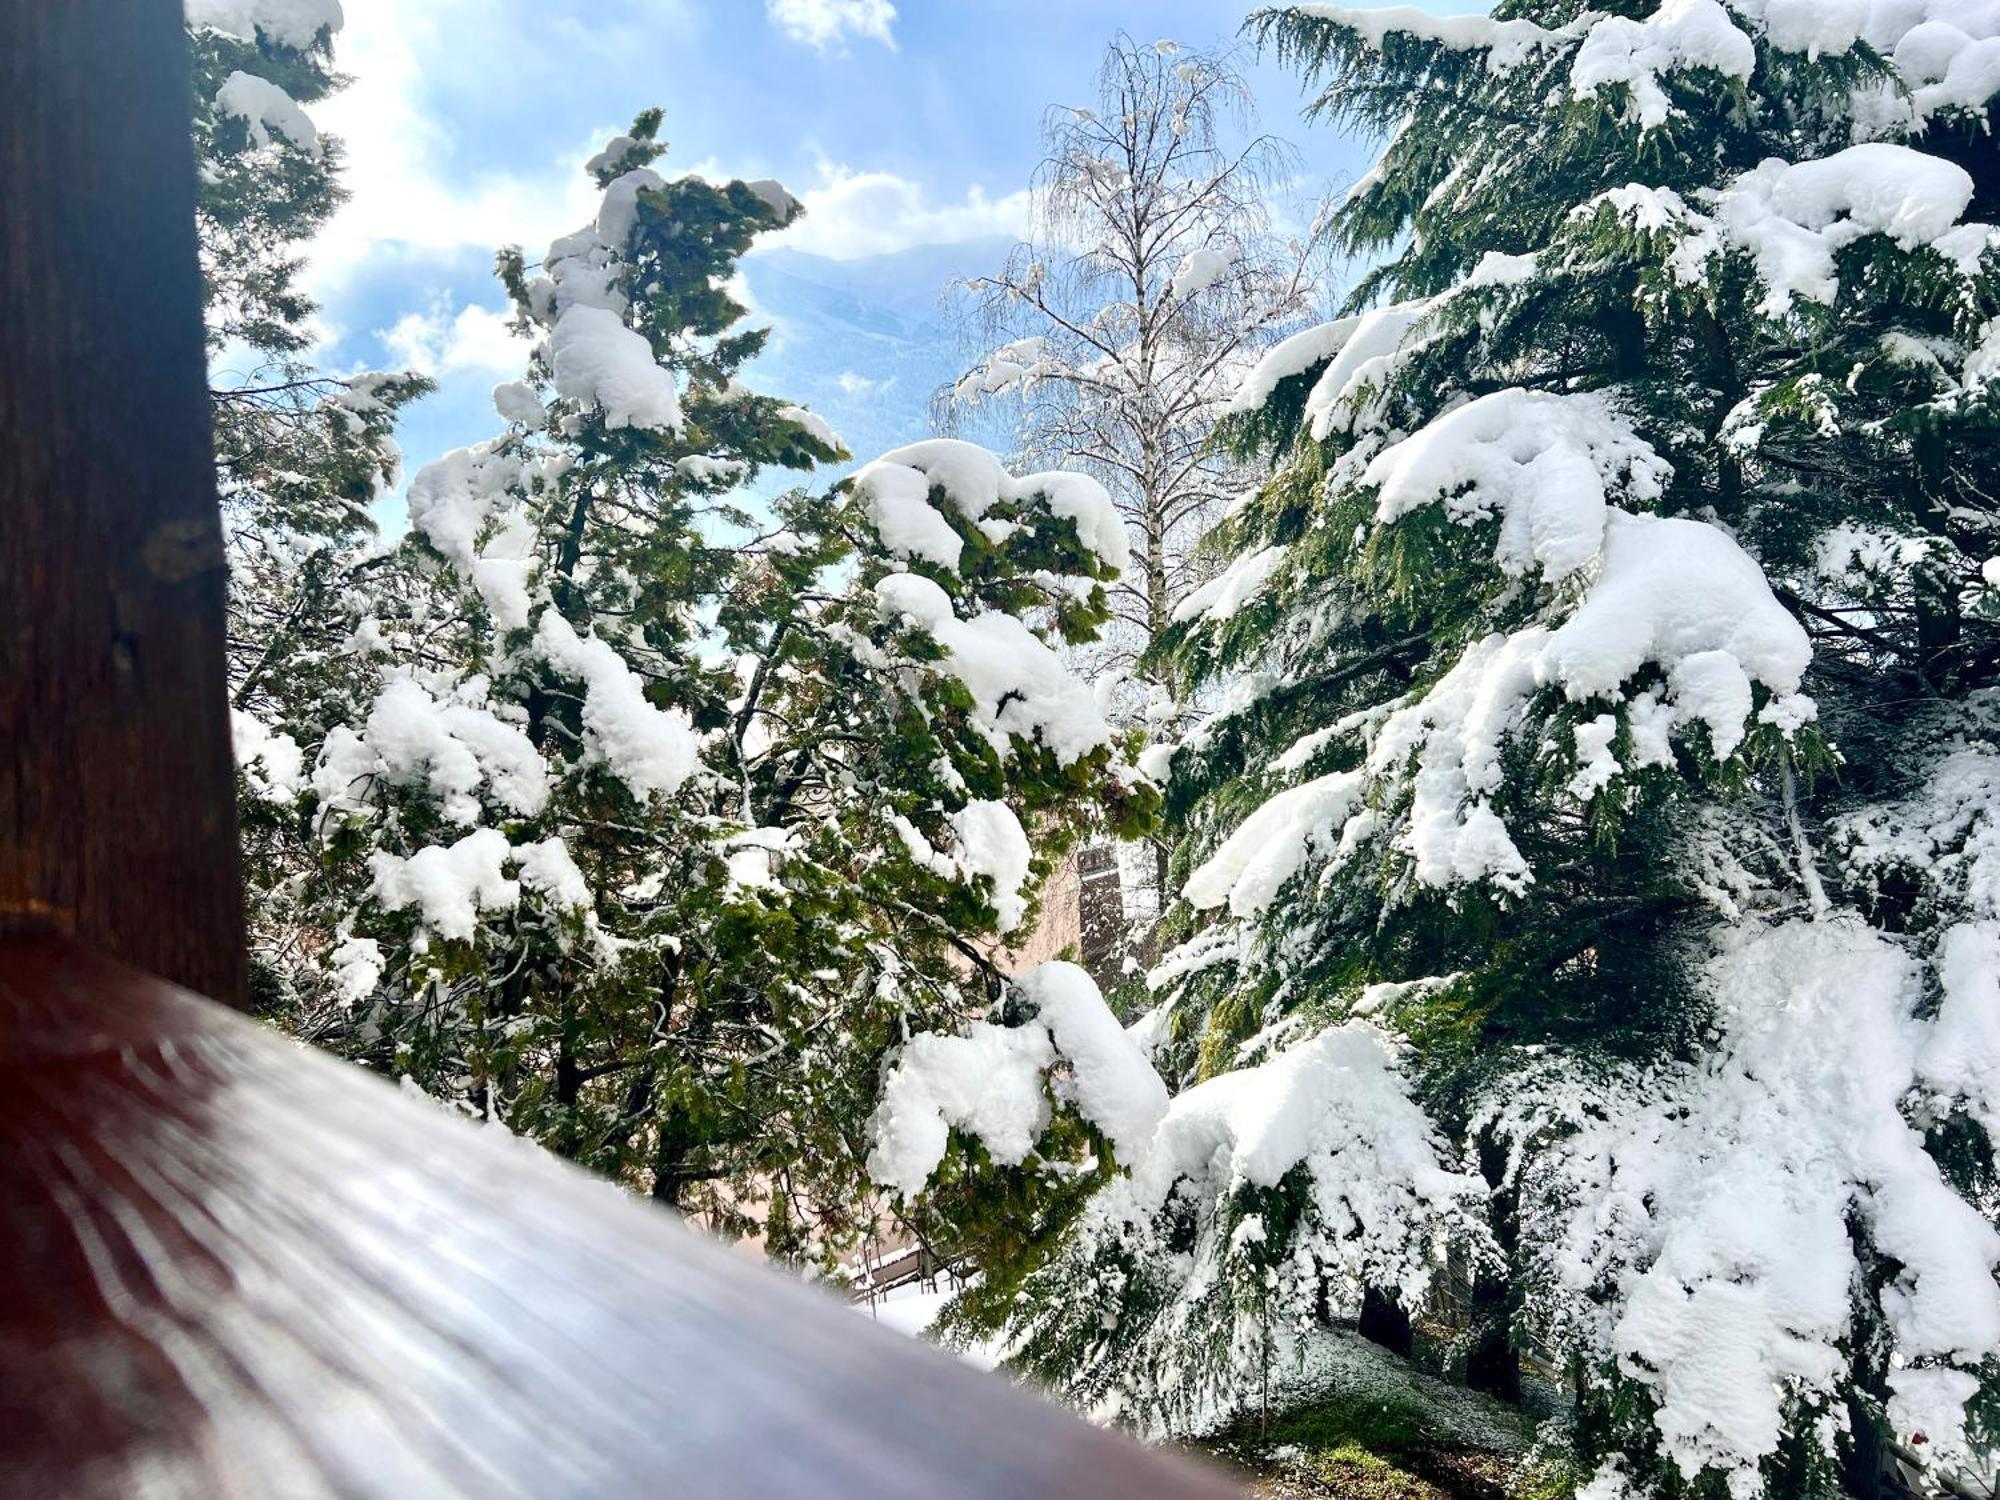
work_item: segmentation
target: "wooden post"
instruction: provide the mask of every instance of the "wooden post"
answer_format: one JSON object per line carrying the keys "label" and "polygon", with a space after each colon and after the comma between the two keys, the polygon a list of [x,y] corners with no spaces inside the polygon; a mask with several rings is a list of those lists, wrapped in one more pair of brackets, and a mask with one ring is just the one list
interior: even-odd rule
{"label": "wooden post", "polygon": [[0,550],[0,927],[51,926],[132,965],[239,1005],[244,991],[241,891],[225,682],[223,549],[214,486],[196,245],[187,45],[178,0],[0,0]]}

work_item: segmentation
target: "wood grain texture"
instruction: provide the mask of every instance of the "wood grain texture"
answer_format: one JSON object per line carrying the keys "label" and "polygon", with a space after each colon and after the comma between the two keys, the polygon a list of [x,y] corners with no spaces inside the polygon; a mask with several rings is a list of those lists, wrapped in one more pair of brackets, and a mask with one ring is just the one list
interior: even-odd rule
{"label": "wood grain texture", "polygon": [[187,48],[178,0],[0,0],[0,582],[0,926],[47,923],[148,970],[233,1002],[243,995],[241,903],[224,677],[224,567],[211,457],[195,229]]}
{"label": "wood grain texture", "polygon": [[0,1493],[46,1500],[422,1497],[1086,1497],[1191,1500],[1234,1493],[1223,1480],[1089,1426],[1009,1385],[887,1331],[829,1298],[700,1238],[664,1214],[541,1154],[181,992],[47,938],[0,940],[0,1416]]}

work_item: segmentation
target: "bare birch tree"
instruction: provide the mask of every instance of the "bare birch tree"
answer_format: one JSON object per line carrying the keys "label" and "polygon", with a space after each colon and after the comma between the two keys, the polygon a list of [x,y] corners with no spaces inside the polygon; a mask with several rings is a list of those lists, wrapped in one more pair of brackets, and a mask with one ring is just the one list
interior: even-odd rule
{"label": "bare birch tree", "polygon": [[1052,106],[1044,120],[1045,157],[1036,174],[1034,236],[1013,249],[1002,268],[965,284],[981,353],[939,404],[943,424],[1011,418],[1023,463],[1085,470],[1108,488],[1133,534],[1133,563],[1112,594],[1116,618],[1088,664],[1105,701],[1127,722],[1149,722],[1161,733],[1187,715],[1169,666],[1147,659],[1146,649],[1215,570],[1198,543],[1252,478],[1211,442],[1216,423],[1256,355],[1310,310],[1313,288],[1309,252],[1275,230],[1269,202],[1286,184],[1291,155],[1279,141],[1257,132],[1247,86],[1226,56],[1119,37],[1109,45],[1099,72],[1096,107]]}

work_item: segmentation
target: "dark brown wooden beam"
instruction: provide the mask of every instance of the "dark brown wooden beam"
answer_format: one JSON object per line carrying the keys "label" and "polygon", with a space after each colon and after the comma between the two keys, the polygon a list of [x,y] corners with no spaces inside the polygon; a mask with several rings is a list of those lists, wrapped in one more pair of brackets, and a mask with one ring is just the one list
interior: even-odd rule
{"label": "dark brown wooden beam", "polygon": [[1235,1492],[1219,1477],[1091,1426],[1007,1383],[881,1328],[850,1308],[686,1230],[673,1218],[538,1151],[192,997],[51,938],[0,943],[0,1492],[45,1500],[319,1500],[433,1500],[847,1497],[920,1500],[1212,1500]]}
{"label": "dark brown wooden beam", "polygon": [[232,1002],[243,998],[242,915],[225,690],[223,557],[213,480],[195,231],[187,49],[178,0],[0,0],[0,926],[49,925],[134,964]]}

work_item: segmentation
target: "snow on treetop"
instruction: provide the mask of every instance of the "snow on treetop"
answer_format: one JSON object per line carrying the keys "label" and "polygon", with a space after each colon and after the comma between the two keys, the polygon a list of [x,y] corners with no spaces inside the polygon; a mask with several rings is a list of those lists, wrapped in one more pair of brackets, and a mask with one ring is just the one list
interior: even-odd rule
{"label": "snow on treetop", "polygon": [[1124,522],[1103,486],[1087,475],[1058,471],[1015,477],[986,448],[956,439],[931,439],[891,451],[860,470],[853,484],[879,534],[894,555],[956,570],[964,541],[930,501],[934,490],[964,518],[976,523],[998,504],[1041,498],[1053,515],[1073,521],[1080,541],[1104,566],[1121,573],[1130,563],[1130,543]]}
{"label": "snow on treetop", "polygon": [[799,200],[778,182],[772,179],[757,179],[744,184],[750,191],[768,206],[781,221],[788,222],[804,209]]}
{"label": "snow on treetop", "polygon": [[1487,51],[1487,67],[1495,73],[1515,68],[1543,51],[1566,44],[1578,33],[1576,23],[1561,30],[1550,30],[1529,21],[1517,19],[1497,21],[1482,15],[1436,15],[1412,6],[1396,5],[1364,9],[1324,3],[1297,3],[1282,8],[1290,14],[1327,20],[1357,32],[1373,49],[1382,50],[1389,35],[1398,35],[1436,44],[1455,51]]}
{"label": "snow on treetop", "polygon": [[[544,273],[528,286],[534,320],[550,330],[549,355],[559,396],[601,410],[607,428],[632,428],[680,434],[685,426],[673,374],[660,365],[648,340],[624,322],[630,301],[619,285],[626,271],[625,252],[638,221],[638,195],[665,186],[659,174],[643,166],[622,173],[606,186],[593,223],[552,243],[544,259]],[[620,138],[593,160],[594,165],[614,166],[630,148],[629,139]]]}
{"label": "snow on treetop", "polygon": [[185,16],[189,25],[212,29],[253,41],[260,32],[274,42],[300,51],[311,47],[322,28],[337,33],[345,24],[340,0],[185,0]]}
{"label": "snow on treetop", "polygon": [[1850,107],[1863,137],[1907,133],[1943,109],[1979,112],[2000,88],[2000,10],[1988,0],[1726,0],[1666,0],[1644,20],[1588,13],[1553,31],[1522,19],[1499,21],[1477,15],[1437,16],[1403,5],[1364,10],[1326,4],[1295,4],[1284,10],[1346,26],[1377,52],[1395,35],[1457,51],[1484,51],[1488,72],[1505,73],[1559,50],[1574,46],[1570,83],[1574,96],[1588,99],[1615,85],[1628,89],[1633,119],[1647,130],[1664,124],[1674,112],[1659,80],[1668,72],[1705,69],[1738,81],[1750,81],[1756,69],[1756,39],[1780,51],[1818,58],[1849,53],[1863,43],[1889,62],[1898,78],[1857,91]]}
{"label": "snow on treetop", "polygon": [[1622,84],[1630,91],[1635,115],[1642,126],[1649,129],[1664,124],[1673,112],[1658,80],[1661,72],[1704,67],[1738,81],[1747,81],[1755,70],[1756,56],[1752,39],[1736,26],[1718,0],[1666,0],[1653,15],[1642,21],[1621,17],[1604,18],[1591,28],[1577,51],[1571,74],[1572,91],[1579,98],[1591,96],[1610,85]]}

